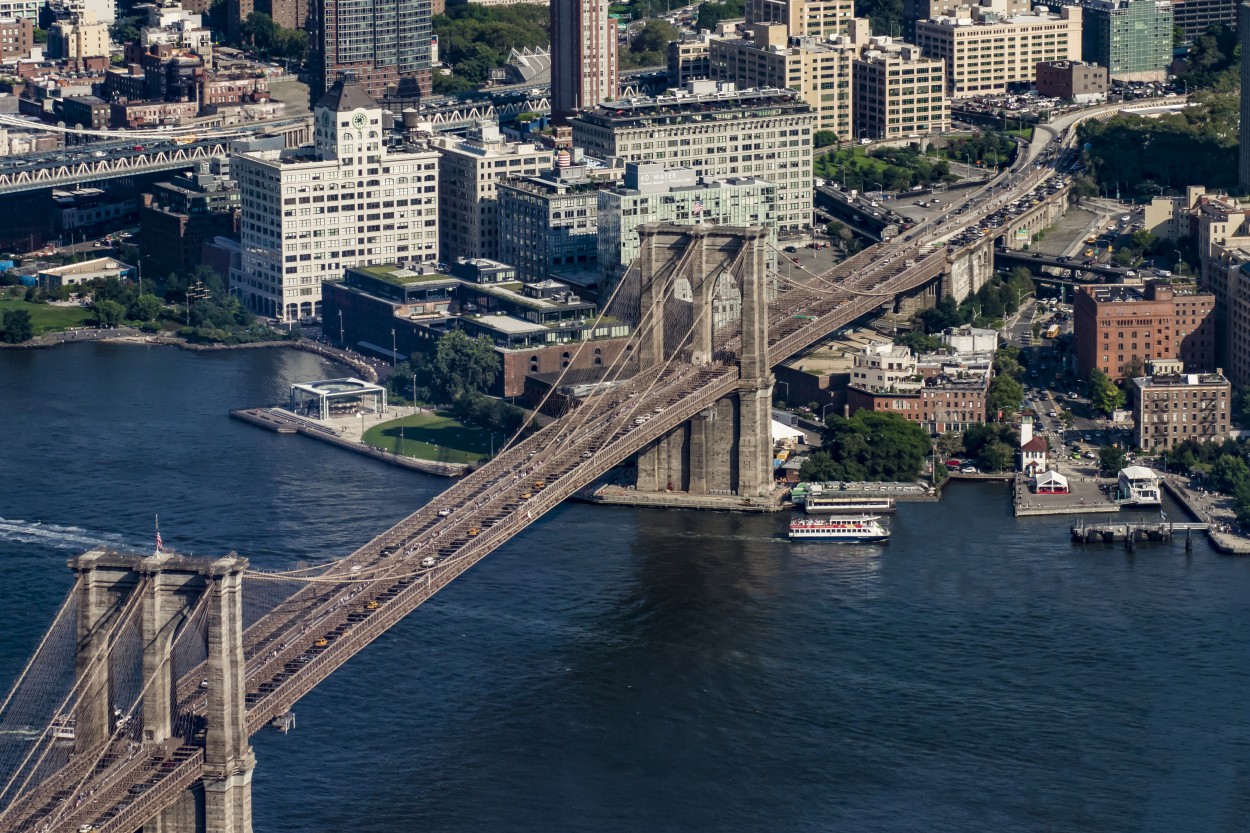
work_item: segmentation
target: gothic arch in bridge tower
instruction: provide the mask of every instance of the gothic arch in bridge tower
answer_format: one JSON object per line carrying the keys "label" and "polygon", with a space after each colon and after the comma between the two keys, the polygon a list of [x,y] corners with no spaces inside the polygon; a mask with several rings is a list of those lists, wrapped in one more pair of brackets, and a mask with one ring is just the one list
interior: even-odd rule
{"label": "gothic arch in bridge tower", "polygon": [[645,371],[669,362],[700,366],[735,364],[740,370],[738,390],[638,454],[636,489],[643,491],[681,490],[694,494],[765,496],[772,489],[771,399],[773,380],[768,361],[768,321],[767,228],[655,224],[640,227],[640,295],[639,318],[640,368]]}

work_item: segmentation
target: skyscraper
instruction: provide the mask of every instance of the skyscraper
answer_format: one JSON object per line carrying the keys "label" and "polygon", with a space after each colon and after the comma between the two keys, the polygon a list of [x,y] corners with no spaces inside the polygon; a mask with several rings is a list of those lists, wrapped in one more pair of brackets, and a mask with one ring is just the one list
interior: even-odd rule
{"label": "skyscraper", "polygon": [[551,110],[557,117],[592,108],[602,101],[615,99],[618,95],[616,21],[608,16],[609,3],[605,0],[551,0]]}
{"label": "skyscraper", "polygon": [[429,95],[431,87],[431,45],[432,29],[431,0],[311,0],[308,13],[310,82],[310,97],[316,103],[344,71],[351,71],[369,95],[379,99],[393,95],[409,97]]}
{"label": "skyscraper", "polygon": [[1238,37],[1240,44],[1240,67],[1241,85],[1240,100],[1242,117],[1240,121],[1239,165],[1239,180],[1240,190],[1244,193],[1250,192],[1250,114],[1250,94],[1250,3],[1243,2],[1238,8]]}

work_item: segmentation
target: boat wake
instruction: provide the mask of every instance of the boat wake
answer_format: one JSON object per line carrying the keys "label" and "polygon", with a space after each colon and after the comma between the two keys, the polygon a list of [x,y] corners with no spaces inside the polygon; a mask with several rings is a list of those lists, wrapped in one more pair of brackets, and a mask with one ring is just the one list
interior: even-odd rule
{"label": "boat wake", "polygon": [[66,526],[42,522],[0,518],[0,541],[8,541],[37,544],[63,549],[79,550],[101,545],[116,547],[123,547],[125,543],[124,537],[117,534],[91,531],[75,526]]}

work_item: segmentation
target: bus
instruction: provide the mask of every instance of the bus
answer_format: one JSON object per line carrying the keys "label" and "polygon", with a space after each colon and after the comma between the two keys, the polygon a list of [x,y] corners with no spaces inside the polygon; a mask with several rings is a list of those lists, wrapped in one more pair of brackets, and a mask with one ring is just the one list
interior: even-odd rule
{"label": "bus", "polygon": [[1053,339],[1057,337],[1060,329],[1058,324],[1052,324],[1044,331],[1044,337],[1048,339]]}

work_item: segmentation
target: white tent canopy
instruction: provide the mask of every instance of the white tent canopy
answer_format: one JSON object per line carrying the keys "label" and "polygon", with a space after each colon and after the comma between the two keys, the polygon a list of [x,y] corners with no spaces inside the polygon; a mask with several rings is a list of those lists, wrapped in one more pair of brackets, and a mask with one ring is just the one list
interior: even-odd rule
{"label": "white tent canopy", "polygon": [[1068,483],[1067,478],[1055,471],[1047,471],[1037,474],[1035,482],[1037,491],[1067,491],[1068,487]]}
{"label": "white tent canopy", "polygon": [[771,420],[771,429],[772,439],[774,443],[790,439],[805,440],[805,435],[802,431],[787,425],[777,420]]}

